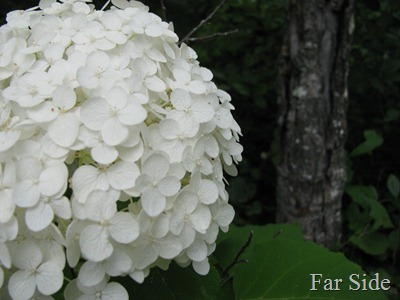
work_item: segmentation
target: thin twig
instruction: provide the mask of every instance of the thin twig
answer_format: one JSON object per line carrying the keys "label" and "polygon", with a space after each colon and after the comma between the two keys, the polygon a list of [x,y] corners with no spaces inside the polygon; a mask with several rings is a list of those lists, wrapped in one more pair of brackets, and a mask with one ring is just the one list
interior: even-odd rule
{"label": "thin twig", "polygon": [[283,229],[279,229],[279,230],[273,237],[274,240],[276,238],[283,233]]}
{"label": "thin twig", "polygon": [[201,20],[199,24],[190,31],[179,43],[180,44],[181,44],[189,40],[190,37],[195,33],[209,21],[218,11],[224,5],[227,0],[222,0],[214,9],[205,19]]}
{"label": "thin twig", "polygon": [[225,36],[239,32],[239,29],[234,29],[236,30],[233,30],[225,32],[218,32],[210,35],[199,37],[188,38],[187,41],[193,42],[194,41],[201,41],[210,39],[216,37],[221,36]]}
{"label": "thin twig", "polygon": [[104,11],[109,4],[110,4],[111,0],[108,0],[103,6],[101,9],[101,11]]}
{"label": "thin twig", "polygon": [[160,4],[162,11],[162,19],[165,21],[167,21],[167,9],[164,3],[164,0],[160,0]]}
{"label": "thin twig", "polygon": [[225,284],[230,278],[231,277],[226,275],[228,275],[228,271],[234,267],[236,265],[240,263],[247,263],[248,261],[249,260],[241,259],[240,258],[240,257],[250,245],[251,244],[254,233],[254,232],[255,231],[251,230],[247,239],[245,243],[241,248],[237,254],[234,260],[224,269],[223,270],[221,276],[221,285]]}

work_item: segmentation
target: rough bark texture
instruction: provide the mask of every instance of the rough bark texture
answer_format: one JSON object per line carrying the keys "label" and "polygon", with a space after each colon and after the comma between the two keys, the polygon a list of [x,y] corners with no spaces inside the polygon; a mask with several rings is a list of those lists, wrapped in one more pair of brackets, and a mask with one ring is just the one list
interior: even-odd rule
{"label": "rough bark texture", "polygon": [[353,16],[354,0],[289,0],[288,15],[288,29],[283,48],[280,69],[280,97],[279,102],[281,111],[279,121],[280,129],[281,155],[278,170],[278,185],[277,189],[278,205],[277,221],[282,222],[299,221],[304,230],[305,238],[332,248],[341,240],[341,200],[346,178],[344,146],[347,132],[346,115],[348,99],[347,84],[349,47],[354,25]]}

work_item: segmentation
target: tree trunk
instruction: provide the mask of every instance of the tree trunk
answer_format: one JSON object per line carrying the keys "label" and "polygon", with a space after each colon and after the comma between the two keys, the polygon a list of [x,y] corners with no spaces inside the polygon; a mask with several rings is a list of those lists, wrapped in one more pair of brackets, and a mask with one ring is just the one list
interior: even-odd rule
{"label": "tree trunk", "polygon": [[341,200],[346,180],[345,159],[344,148],[347,130],[346,115],[348,99],[347,81],[349,48],[354,25],[353,14],[354,0],[289,0],[288,15],[288,28],[283,47],[279,76],[280,86],[280,115],[279,119],[280,133],[280,162],[278,168],[277,198],[278,203],[277,222],[299,221],[303,229],[305,238],[332,248],[341,240]]}

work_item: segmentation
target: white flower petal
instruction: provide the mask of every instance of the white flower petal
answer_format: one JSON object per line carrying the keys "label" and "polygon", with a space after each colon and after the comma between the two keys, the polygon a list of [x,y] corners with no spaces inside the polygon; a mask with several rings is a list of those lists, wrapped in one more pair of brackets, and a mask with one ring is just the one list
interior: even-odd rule
{"label": "white flower petal", "polygon": [[129,213],[118,212],[110,221],[109,231],[112,238],[118,242],[123,244],[127,244],[133,242],[139,235],[139,224],[133,216]]}
{"label": "white flower petal", "polygon": [[123,109],[118,112],[118,118],[121,123],[125,125],[136,125],[142,123],[147,117],[147,111],[145,110],[141,104],[135,102],[131,102]]}
{"label": "white flower petal", "polygon": [[194,80],[189,83],[189,91],[193,93],[194,94],[203,94],[207,91],[207,87],[206,86],[203,82],[198,80]]}
{"label": "white flower petal", "polygon": [[164,82],[159,78],[156,76],[149,76],[151,77],[146,77],[144,81],[145,86],[150,90],[156,92],[161,92],[166,90],[166,86]]}
{"label": "white flower petal", "polygon": [[54,217],[54,214],[52,209],[49,204],[41,202],[40,201],[37,205],[31,208],[27,209],[25,216],[25,220],[27,225],[29,229],[36,232],[42,230],[48,226],[49,226],[52,221]]}
{"label": "white flower petal", "polygon": [[210,265],[208,261],[208,259],[204,259],[206,260],[200,262],[194,261],[193,260],[192,266],[193,264],[193,268],[196,272],[197,273],[201,275],[206,275],[209,273],[210,269]]}
{"label": "white flower petal", "polygon": [[141,270],[147,267],[155,261],[158,257],[158,252],[154,246],[153,244],[143,243],[136,247],[132,256],[133,261],[133,265],[134,265],[136,269]]}
{"label": "white flower petal", "polygon": [[231,113],[225,108],[222,107],[218,109],[215,114],[215,118],[217,126],[221,128],[226,129],[230,127],[233,121],[233,119]]}
{"label": "white flower petal", "polygon": [[80,235],[81,231],[85,228],[86,224],[84,222],[78,221],[73,221],[68,227],[66,231],[66,251],[68,264],[72,267],[75,267],[79,261],[80,257],[80,252],[79,243]]}
{"label": "white flower petal", "polygon": [[174,139],[178,138],[181,133],[179,127],[178,123],[175,120],[171,119],[165,119],[160,122],[160,127],[159,127],[161,135],[165,138],[168,139]]}
{"label": "white flower petal", "polygon": [[188,248],[192,244],[196,237],[196,231],[188,224],[186,224],[183,229],[179,237],[182,243],[184,249]]}
{"label": "white flower petal", "polygon": [[59,198],[57,199],[53,199],[50,203],[51,208],[52,208],[54,213],[59,217],[63,219],[70,219],[72,215],[71,206],[69,199],[64,196],[64,197]]}
{"label": "white flower petal", "polygon": [[4,273],[2,268],[0,266],[0,290],[2,288],[4,281]]}
{"label": "white flower petal", "polygon": [[101,299],[104,300],[128,300],[129,296],[127,292],[124,287],[120,284],[116,282],[112,282],[107,284],[105,288],[101,291]]}
{"label": "white flower petal", "polygon": [[97,131],[101,129],[104,125],[111,117],[109,107],[109,105],[105,99],[101,98],[91,98],[86,101],[83,105],[80,111],[80,116],[83,123],[87,127],[92,130],[96,130]]}
{"label": "white flower petal", "polygon": [[221,226],[228,226],[232,221],[234,217],[234,211],[233,207],[229,204],[226,204],[219,207],[216,217],[215,215],[214,217],[215,221]]}
{"label": "white flower petal", "polygon": [[[0,261],[1,265],[9,269],[11,266],[11,256],[6,244],[4,242],[0,242]],[[1,287],[1,282],[0,284],[0,289]],[[1,266],[0,268],[1,270]]]}
{"label": "white flower petal", "polygon": [[132,266],[132,261],[128,254],[118,249],[114,249],[113,253],[109,258],[102,262],[107,274],[113,277],[128,273]]}
{"label": "white flower petal", "polygon": [[200,201],[205,204],[211,204],[215,202],[217,200],[218,196],[218,187],[213,181],[206,179],[201,180],[201,181],[199,189],[197,193],[198,196]]}
{"label": "white flower petal", "polygon": [[76,140],[78,136],[80,122],[74,113],[62,113],[49,125],[48,130],[49,137],[58,145],[62,147],[70,147]]}
{"label": "white flower petal", "polygon": [[102,226],[98,225],[89,225],[81,232],[80,239],[80,245],[82,253],[86,258],[95,262],[98,262],[110,257],[113,251],[113,247],[111,243],[110,243],[108,239],[108,235],[106,231]]}
{"label": "white flower petal", "polygon": [[119,196],[119,192],[111,192],[113,191],[108,192],[100,190],[94,190],[88,194],[85,204],[85,209],[86,217],[91,220],[99,222],[108,221],[115,215],[117,211],[116,202]]}
{"label": "white flower petal", "polygon": [[207,258],[208,250],[206,245],[204,241],[197,239],[192,243],[192,244],[186,251],[187,254],[190,259],[194,261],[198,261],[199,262],[204,260]]}
{"label": "white flower petal", "polygon": [[166,175],[169,169],[169,162],[167,158],[163,154],[159,153],[155,153],[146,159],[147,160],[143,163],[142,172],[142,173],[147,174],[153,179],[153,180],[158,181],[164,178]]}
{"label": "white flower petal", "polygon": [[75,106],[76,100],[76,95],[74,91],[70,87],[64,86],[60,86],[56,88],[56,89],[53,93],[53,103],[58,107],[62,108],[64,110],[68,110]]}
{"label": "white flower petal", "polygon": [[109,167],[106,172],[110,185],[114,188],[118,190],[123,190],[128,189],[134,187],[136,179],[140,173],[139,169],[135,163],[126,162],[122,161],[118,161]]}
{"label": "white flower petal", "polygon": [[191,77],[190,73],[182,69],[178,68],[177,68],[173,70],[173,75],[176,80],[182,82],[187,83],[185,82],[190,82],[191,78]]}
{"label": "white flower petal", "polygon": [[185,214],[182,212],[176,212],[171,215],[170,224],[170,229],[173,234],[178,235],[182,232],[184,226],[184,222]]}
{"label": "white flower petal", "polygon": [[36,287],[36,281],[34,276],[31,270],[27,271],[17,271],[11,275],[8,284],[8,289],[10,296],[14,299],[30,299],[33,295],[35,291]]}
{"label": "white flower petal", "polygon": [[87,165],[83,165],[76,170],[72,178],[72,182],[73,192],[80,202],[84,202],[87,196],[91,191],[96,189],[105,190],[109,189],[109,183],[106,174],[98,169],[92,166]]}
{"label": "white flower petal", "polygon": [[205,101],[199,100],[193,102],[191,107],[192,109],[193,114],[197,122],[202,123],[208,122],[209,121],[213,118],[215,113],[213,107]]}
{"label": "white flower petal", "polygon": [[180,180],[175,177],[171,176],[167,176],[160,181],[158,185],[158,189],[161,194],[165,196],[172,196],[176,194],[179,190],[181,186]]}
{"label": "white flower petal", "polygon": [[0,134],[0,152],[3,152],[9,149],[17,142],[21,135],[21,132],[19,131],[12,130],[8,130],[6,131],[1,131]]}
{"label": "white flower petal", "polygon": [[189,217],[191,222],[196,230],[201,233],[205,233],[205,232],[208,228],[211,222],[211,215],[210,211],[208,207],[204,205],[199,205]]}
{"label": "white flower petal", "polygon": [[145,31],[146,35],[150,36],[151,37],[157,37],[161,36],[164,32],[163,28],[156,24],[148,24],[150,25],[146,26]]}
{"label": "white flower petal", "polygon": [[115,146],[122,143],[123,141],[127,139],[129,132],[127,128],[116,118],[112,118],[107,121],[104,125],[101,130],[101,134],[103,139],[105,143],[111,146]]}
{"label": "white flower petal", "polygon": [[172,259],[179,255],[182,250],[182,245],[178,237],[175,236],[170,234],[166,237],[162,239],[158,240],[158,250],[160,257],[167,259]]}
{"label": "white flower petal", "polygon": [[41,251],[39,247],[34,242],[30,241],[24,241],[19,244],[15,245],[9,245],[13,248],[10,248],[14,266],[20,269],[27,270],[32,270],[36,268],[42,262],[43,256]]}
{"label": "white flower petal", "polygon": [[118,148],[118,152],[120,159],[125,161],[128,162],[135,162],[139,160],[142,156],[144,152],[144,147],[143,142],[139,142],[136,146],[130,147],[125,147],[119,146]]}
{"label": "white flower petal", "polygon": [[45,169],[41,174],[39,178],[39,188],[41,193],[46,196],[53,196],[60,193],[66,185],[68,173],[64,164],[64,168],[59,168],[57,167]]}
{"label": "white flower petal", "polygon": [[36,277],[37,287],[40,292],[44,295],[51,295],[57,292],[62,286],[64,279],[62,270],[55,262],[49,261],[44,263],[38,268]]}
{"label": "white flower petal", "polygon": [[106,275],[105,270],[102,264],[103,263],[98,263],[90,261],[86,261],[82,266],[79,271],[78,278],[77,278],[80,284],[86,286],[94,286],[98,284],[103,280]]}
{"label": "white flower petal", "polygon": [[15,204],[13,200],[13,191],[10,189],[2,189],[4,190],[0,190],[0,223],[5,223],[9,221],[13,215],[15,208]]}
{"label": "white flower petal", "polygon": [[115,161],[118,157],[118,151],[112,146],[110,146],[104,143],[99,143],[99,144],[91,149],[91,154],[94,160],[99,163],[104,164],[110,164]]}
{"label": "white flower petal", "polygon": [[32,181],[28,180],[21,180],[15,187],[13,191],[13,198],[16,205],[20,207],[31,207],[33,206],[39,201],[40,197],[40,192],[38,186],[33,183]]}
{"label": "white flower petal", "polygon": [[78,70],[77,75],[77,79],[79,83],[81,86],[89,89],[93,89],[97,87],[99,84],[99,80],[94,71],[87,67],[82,67]]}
{"label": "white flower petal", "polygon": [[191,102],[191,98],[188,92],[184,90],[180,89],[175,89],[177,90],[173,90],[170,97],[171,98],[171,102],[176,109],[181,110],[185,110],[190,108]]}
{"label": "white flower petal", "polygon": [[144,210],[149,216],[154,217],[158,215],[165,209],[166,205],[166,201],[165,197],[160,194],[157,190],[153,189],[148,189],[143,192],[140,200],[142,204]]}
{"label": "white flower petal", "polygon": [[46,101],[42,103],[27,110],[27,113],[30,118],[36,122],[42,123],[49,122],[55,119],[56,119],[59,114],[59,109],[50,101]]}
{"label": "white flower petal", "polygon": [[105,37],[113,43],[116,44],[121,44],[121,45],[126,43],[127,39],[126,35],[121,32],[115,31],[113,32],[105,32]]}

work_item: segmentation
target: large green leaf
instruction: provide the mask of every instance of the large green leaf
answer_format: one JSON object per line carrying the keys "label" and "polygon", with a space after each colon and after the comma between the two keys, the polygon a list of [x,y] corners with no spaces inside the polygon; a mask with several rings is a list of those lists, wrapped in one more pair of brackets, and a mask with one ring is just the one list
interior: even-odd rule
{"label": "large green leaf", "polygon": [[170,267],[166,272],[157,268],[152,270],[148,278],[141,284],[134,283],[130,278],[123,282],[129,293],[131,299],[156,300],[162,299],[165,300],[216,300],[219,290],[219,278],[218,273],[215,268],[212,268],[207,276],[202,276],[195,273],[191,267],[186,268],[182,268],[172,263]]}
{"label": "large green leaf", "polygon": [[[250,262],[236,269],[234,280],[234,291],[238,300],[260,300],[264,299],[275,300],[292,300],[320,299],[355,300],[359,299],[368,300],[376,300],[387,299],[381,291],[349,291],[349,275],[358,274],[363,278],[364,273],[360,267],[349,261],[340,253],[333,253],[322,247],[310,242],[277,238],[278,239],[268,239],[250,249],[245,256]],[[324,290],[324,279],[343,279],[338,291]],[[315,284],[316,291],[311,291],[312,285],[312,278],[310,274],[322,274],[321,284]]]}
{"label": "large green leaf", "polygon": [[248,239],[251,231],[254,233],[251,243],[250,249],[251,248],[267,239],[278,238],[285,238],[299,240],[303,240],[301,230],[299,225],[289,224],[269,224],[271,225],[259,226],[247,226],[241,227],[231,226],[228,233],[219,235],[218,245],[214,255],[219,265],[223,268],[227,267],[235,258],[238,253]]}

